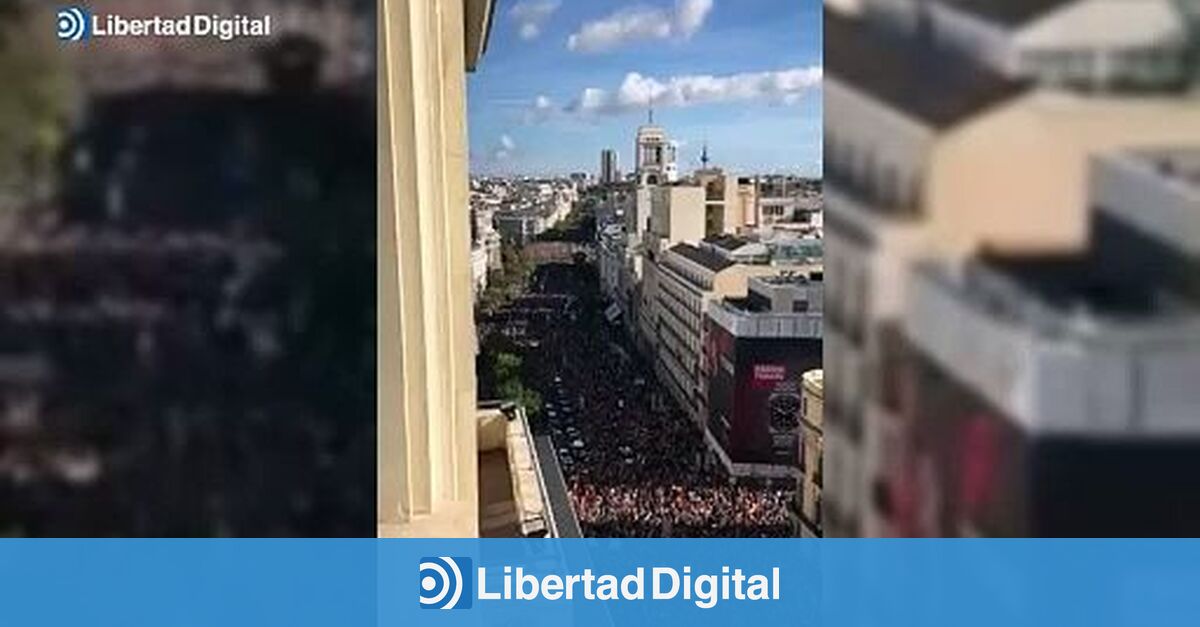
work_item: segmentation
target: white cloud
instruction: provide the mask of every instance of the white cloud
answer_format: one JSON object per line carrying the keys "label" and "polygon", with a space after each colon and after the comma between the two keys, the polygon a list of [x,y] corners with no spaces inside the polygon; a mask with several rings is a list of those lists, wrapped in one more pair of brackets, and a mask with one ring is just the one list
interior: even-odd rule
{"label": "white cloud", "polygon": [[702,26],[713,6],[713,0],[681,0],[677,3],[675,20],[677,31],[685,38],[690,37],[698,31]]}
{"label": "white cloud", "polygon": [[616,90],[607,90],[593,87],[585,89],[566,109],[571,112],[585,114],[614,114],[644,110],[652,104],[657,108],[685,107],[706,104],[737,102],[755,102],[790,105],[797,104],[806,92],[820,85],[823,73],[820,66],[809,66],[776,71],[752,72],[721,76],[705,75],[687,75],[671,77],[661,80],[634,72],[628,73]]}
{"label": "white cloud", "polygon": [[545,23],[560,6],[560,0],[524,0],[514,5],[509,11],[509,17],[517,24],[519,36],[525,40],[532,40],[539,36]]}
{"label": "white cloud", "polygon": [[499,137],[497,145],[493,149],[491,153],[492,158],[497,161],[501,161],[509,159],[512,155],[516,148],[516,142],[507,134],[503,134]]}
{"label": "white cloud", "polygon": [[557,109],[552,100],[544,95],[538,95],[532,104],[525,112],[525,122],[528,124],[537,123],[546,121],[555,115]]}
{"label": "white cloud", "polygon": [[655,7],[634,7],[620,10],[602,19],[584,23],[580,30],[568,37],[567,46],[569,50],[588,53],[608,51],[630,42],[671,38],[688,39],[701,29],[713,6],[713,0],[677,0],[673,10]]}

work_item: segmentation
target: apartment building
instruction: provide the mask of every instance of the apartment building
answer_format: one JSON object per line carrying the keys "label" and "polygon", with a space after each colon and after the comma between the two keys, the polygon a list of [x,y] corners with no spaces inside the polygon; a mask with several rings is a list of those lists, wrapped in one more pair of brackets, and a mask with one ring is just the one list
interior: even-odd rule
{"label": "apartment building", "polygon": [[[704,421],[705,437],[714,456],[730,475],[796,481],[802,471],[801,438],[802,374],[820,366],[822,357],[823,276],[818,265],[782,270],[776,266],[774,273],[747,277],[745,295],[710,300],[704,310],[697,394],[702,400],[700,411]],[[734,267],[760,269],[764,266],[742,265]]]}
{"label": "apartment building", "polygon": [[829,323],[825,369],[829,376],[825,421],[827,487],[822,510],[826,535],[885,535],[891,532],[880,507],[892,456],[902,445],[899,412],[904,391],[895,374],[904,362],[904,319],[911,269],[924,260],[964,263],[982,251],[1016,256],[1085,250],[1089,240],[1088,162],[1091,157],[1128,146],[1171,145],[1181,136],[1200,132],[1200,107],[1162,94],[1078,93],[1041,87],[1034,81],[1006,75],[968,55],[957,56],[935,45],[925,29],[908,34],[869,1],[859,14],[826,12],[826,217]]}
{"label": "apartment building", "polygon": [[661,262],[668,249],[680,242],[696,242],[704,237],[705,202],[703,189],[697,186],[669,185],[638,188],[636,202],[639,216],[644,209],[644,202],[649,200],[649,213],[640,245],[631,252],[636,256],[634,263],[641,263],[631,269],[640,269],[641,275],[632,281],[638,288],[633,292],[636,302],[632,307],[636,312],[636,330],[635,337],[644,354],[656,355],[659,347],[658,319],[659,315],[658,289]]}
{"label": "apartment building", "polygon": [[823,402],[824,388],[823,371],[818,369],[805,372],[802,378],[800,420],[800,435],[797,441],[797,450],[799,473],[792,510],[798,529],[797,537],[822,537],[821,494],[823,483]]}

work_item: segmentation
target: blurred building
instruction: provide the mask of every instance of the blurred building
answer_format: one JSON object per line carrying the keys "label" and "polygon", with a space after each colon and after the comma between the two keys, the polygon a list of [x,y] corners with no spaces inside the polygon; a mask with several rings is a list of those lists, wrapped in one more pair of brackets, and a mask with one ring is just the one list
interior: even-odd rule
{"label": "blurred building", "polygon": [[[970,527],[894,525],[898,512],[912,511],[912,485],[929,486],[931,469],[916,469],[920,479],[897,488],[895,478],[912,476],[904,453],[917,437],[905,400],[913,393],[901,373],[916,358],[907,352],[912,311],[929,305],[928,273],[961,278],[997,265],[1022,266],[1029,282],[1054,274],[1054,264],[1037,261],[1081,255],[1094,248],[1090,177],[1092,157],[1131,147],[1169,146],[1200,133],[1200,110],[1163,81],[1114,81],[1108,73],[1089,81],[1064,81],[997,62],[986,55],[965,52],[948,39],[971,20],[953,20],[942,2],[912,3],[864,0],[853,12],[826,11],[826,196],[830,212],[824,218],[829,273],[826,423],[828,489],[824,491],[823,524],[826,535],[954,534]],[[1106,4],[955,2],[954,10],[969,13],[975,22],[993,20],[1000,4],[1045,5]],[[972,443],[948,438],[940,442],[964,455]],[[1018,290],[1007,294],[1015,308],[1035,295]],[[980,533],[1020,533],[1017,527],[976,527]],[[1013,374],[1010,368],[996,368],[988,375],[1004,382]],[[944,317],[925,320],[946,333]],[[975,359],[959,345],[958,359]],[[1023,358],[1009,346],[1006,353],[1015,360]],[[1142,269],[1138,281],[1154,282]],[[962,376],[956,369],[946,369],[947,377]],[[1143,203],[1137,211],[1148,212],[1155,208]]]}
{"label": "blurred building", "polygon": [[254,60],[264,47],[287,38],[308,41],[321,51],[319,79],[323,86],[355,86],[361,89],[372,89],[374,76],[374,3],[360,0],[315,0],[300,2],[285,0],[93,0],[86,5],[91,13],[99,16],[113,14],[130,17],[174,16],[195,13],[223,15],[272,16],[272,35],[271,40],[239,39],[214,45],[200,45],[186,38],[94,38],[85,46],[62,48],[76,70],[78,80],[89,94],[107,94],[132,91],[155,87],[226,89],[261,91],[269,87],[269,77]]}
{"label": "blurred building", "polygon": [[[0,235],[0,525],[0,533],[47,536],[354,536],[371,534],[374,432],[374,291],[367,279],[374,266],[375,127],[366,91],[321,79],[322,60],[346,52],[342,48],[320,51],[288,37],[258,41],[253,52],[217,41],[175,41],[171,55],[161,56],[166,40],[98,39],[67,47],[56,41],[46,73],[75,75],[78,90],[55,91],[13,81],[14,102],[37,102],[36,109],[65,113],[39,132],[52,175],[44,195],[5,208]],[[54,17],[47,3],[7,2],[2,13],[29,18],[25,27],[51,35]],[[213,3],[97,3],[88,9],[162,13],[205,9]],[[373,11],[346,7],[340,14],[369,27]],[[259,78],[253,89],[237,80],[250,74]]]}
{"label": "blurred building", "polygon": [[[922,264],[913,276],[911,298],[904,317],[905,367],[899,372],[903,414],[912,421],[903,451],[883,494],[890,533],[906,535],[1065,536],[1191,535],[1200,507],[1195,476],[1200,429],[1195,410],[1200,401],[1195,382],[1200,374],[1200,301],[1197,297],[1196,217],[1200,214],[1200,143],[1195,149],[1125,152],[1098,158],[1093,176],[1094,238],[1085,251],[1037,256],[982,255],[958,269],[943,263]],[[1136,507],[1113,507],[1113,503],[1137,503]]]}
{"label": "blurred building", "polygon": [[1093,91],[1113,90],[1132,91],[1177,90],[1188,86],[1193,77],[1190,56],[1194,47],[1187,18],[1177,0],[1033,0],[1016,2],[1005,0],[866,0],[873,7],[887,8],[889,24],[929,37],[938,46],[970,58],[1004,75],[1029,79],[1043,85]]}

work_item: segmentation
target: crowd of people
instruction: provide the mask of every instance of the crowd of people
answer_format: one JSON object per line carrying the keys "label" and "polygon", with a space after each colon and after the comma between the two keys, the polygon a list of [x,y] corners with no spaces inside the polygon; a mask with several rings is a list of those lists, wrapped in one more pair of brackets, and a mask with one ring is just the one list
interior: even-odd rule
{"label": "crowd of people", "polygon": [[[734,481],[708,453],[700,428],[678,408],[653,377],[651,370],[631,347],[624,331],[604,319],[594,270],[585,264],[552,264],[540,266],[533,284],[543,291],[576,295],[579,309],[574,323],[549,325],[533,359],[529,359],[533,384],[546,400],[534,428],[551,432],[558,448],[576,514],[584,534],[593,537],[771,537],[790,535],[787,504],[792,492],[783,485],[768,486],[742,480]],[[563,433],[563,415],[570,416],[570,433]]]}

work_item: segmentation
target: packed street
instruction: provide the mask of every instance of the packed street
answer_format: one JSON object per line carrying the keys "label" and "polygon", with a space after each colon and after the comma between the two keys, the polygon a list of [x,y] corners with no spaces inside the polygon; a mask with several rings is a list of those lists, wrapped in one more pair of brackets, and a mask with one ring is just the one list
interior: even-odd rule
{"label": "packed street", "polygon": [[732,482],[718,465],[706,462],[705,445],[700,430],[677,409],[633,348],[624,330],[604,320],[594,267],[585,263],[550,263],[539,266],[532,277],[531,296],[563,295],[572,306],[564,310],[544,309],[526,320],[507,319],[525,334],[527,377],[544,402],[534,421],[535,432],[551,435],[584,536],[596,537],[755,537],[788,535],[787,490]]}

